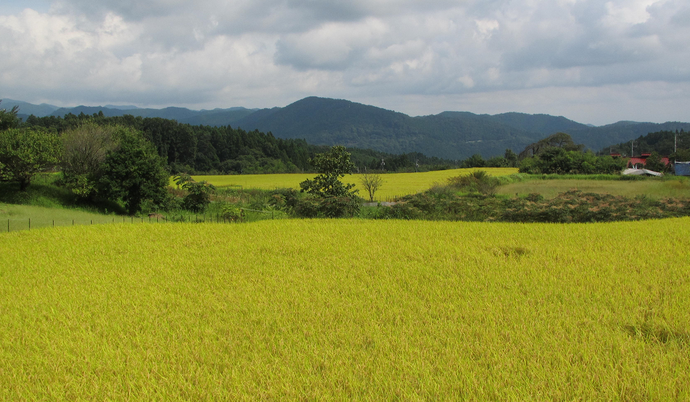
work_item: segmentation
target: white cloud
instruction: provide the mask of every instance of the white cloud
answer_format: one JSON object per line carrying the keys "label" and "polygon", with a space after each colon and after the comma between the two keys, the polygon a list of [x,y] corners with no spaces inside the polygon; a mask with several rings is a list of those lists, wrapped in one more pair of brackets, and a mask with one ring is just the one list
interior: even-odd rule
{"label": "white cloud", "polygon": [[[502,112],[519,109],[524,105],[523,93],[539,94],[529,101],[546,109],[558,104],[593,113],[606,109],[600,99],[611,101],[610,110],[616,110],[615,95],[633,96],[640,105],[647,98],[650,110],[669,106],[657,94],[669,94],[668,88],[687,85],[690,79],[690,8],[685,0],[433,0],[422,2],[415,0],[252,0],[218,1],[154,0],[145,2],[130,0],[59,0],[40,12],[29,9],[0,16],[0,97],[59,103],[132,103],[156,106],[222,107],[231,106],[266,107],[284,105],[305,96],[313,95],[352,99],[390,108],[398,103],[410,114],[430,113],[451,109],[453,103],[471,109],[471,104],[454,102],[443,108],[443,102],[467,98],[488,112],[498,93]],[[579,99],[589,96],[598,109],[588,109]],[[404,99],[424,99],[424,104],[405,103]],[[564,93],[573,94],[568,100],[561,100]],[[439,109],[427,110],[430,104]]]}

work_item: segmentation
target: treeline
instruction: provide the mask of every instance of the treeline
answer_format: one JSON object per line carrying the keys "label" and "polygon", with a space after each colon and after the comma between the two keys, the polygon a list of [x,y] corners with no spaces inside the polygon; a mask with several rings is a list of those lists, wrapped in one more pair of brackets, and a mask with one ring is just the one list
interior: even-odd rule
{"label": "treeline", "polygon": [[650,133],[644,136],[640,136],[634,140],[610,146],[601,150],[598,154],[618,153],[625,156],[630,156],[631,152],[638,156],[643,153],[656,153],[662,156],[668,156],[671,160],[686,161],[690,161],[690,133],[682,129],[673,131],[660,131]]}
{"label": "treeline", "polygon": [[614,158],[609,155],[598,156],[590,151],[584,151],[584,145],[575,143],[567,133],[557,133],[527,146],[519,155],[520,160],[519,169],[520,173],[541,174],[614,174],[620,172],[626,165],[626,160],[621,158]]}
{"label": "treeline", "polygon": [[[313,167],[309,163],[309,158],[318,153],[324,152],[329,147],[309,145],[304,139],[282,139],[274,137],[271,132],[247,131],[229,126],[220,127],[199,125],[195,126],[168,119],[135,117],[131,115],[108,117],[101,112],[92,115],[80,114],[68,114],[63,117],[50,116],[42,117],[30,116],[21,125],[27,127],[41,127],[61,133],[89,122],[102,126],[120,126],[134,129],[143,132],[145,137],[154,145],[160,156],[166,160],[171,173],[206,174],[242,174],[289,173],[311,171]],[[366,169],[392,171],[435,170],[453,168],[451,161],[416,153],[396,155],[375,151],[352,148],[347,150],[352,153],[352,160],[358,169]]]}

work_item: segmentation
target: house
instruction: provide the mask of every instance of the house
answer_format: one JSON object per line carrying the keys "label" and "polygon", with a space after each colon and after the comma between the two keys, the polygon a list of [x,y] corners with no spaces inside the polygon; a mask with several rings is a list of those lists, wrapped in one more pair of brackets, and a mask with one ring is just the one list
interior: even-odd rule
{"label": "house", "polygon": [[[647,158],[652,155],[649,153],[643,153],[638,157],[631,157],[628,161],[627,168],[631,168],[638,169],[643,168],[646,164]],[[669,165],[670,161],[668,157],[662,157],[661,160],[665,167]]]}

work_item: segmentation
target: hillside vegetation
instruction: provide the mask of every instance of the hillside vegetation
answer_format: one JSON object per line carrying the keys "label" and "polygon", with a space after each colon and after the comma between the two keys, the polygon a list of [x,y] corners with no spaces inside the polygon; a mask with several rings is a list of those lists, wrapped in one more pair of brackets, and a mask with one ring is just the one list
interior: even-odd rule
{"label": "hillside vegetation", "polygon": [[102,225],[0,234],[0,383],[0,399],[68,400],[83,399],[179,400],[334,399],[369,400],[403,399],[465,400],[687,400],[690,396],[690,284],[687,259],[688,237],[681,235],[690,222],[685,218],[660,221],[578,225],[329,220],[268,221],[250,225]]}
{"label": "hillside vegetation", "polygon": [[39,106],[8,100],[7,105],[19,105],[21,116],[26,119],[31,112],[39,116],[63,116],[69,113],[90,115],[102,111],[105,116],[131,115],[146,118],[165,118],[192,125],[227,126],[239,127],[249,132],[257,130],[285,139],[303,139],[314,145],[344,145],[355,148],[368,148],[392,154],[419,152],[427,155],[453,160],[466,159],[477,153],[487,158],[503,154],[507,148],[519,153],[527,145],[555,132],[567,132],[576,141],[595,151],[654,132],[681,130],[690,131],[690,123],[677,122],[655,123],[621,122],[598,127],[589,126],[563,117],[542,114],[506,113],[494,115],[476,114],[465,112],[444,112],[434,115],[414,117],[376,107],[343,100],[309,97],[281,108],[259,109],[234,108],[196,111],[183,108],[154,109],[93,107],[80,106],[75,108],[47,110],[48,105]]}

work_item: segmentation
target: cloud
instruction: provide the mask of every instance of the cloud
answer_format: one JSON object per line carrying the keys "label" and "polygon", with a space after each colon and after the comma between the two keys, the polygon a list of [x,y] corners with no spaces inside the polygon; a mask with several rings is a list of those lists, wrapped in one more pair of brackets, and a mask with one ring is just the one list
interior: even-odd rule
{"label": "cloud", "polygon": [[[284,105],[305,96],[314,95],[363,100],[400,104],[405,99],[425,99],[425,105],[437,105],[445,99],[473,99],[483,108],[489,108],[484,100],[498,93],[504,99],[520,99],[506,93],[539,93],[545,108],[569,95],[574,109],[583,110],[579,105],[581,93],[596,96],[597,88],[631,88],[610,93],[629,93],[661,106],[652,84],[690,83],[690,8],[684,0],[436,0],[422,2],[415,0],[236,0],[231,2],[215,0],[154,0],[145,2],[129,0],[56,0],[41,12],[30,9],[0,16],[0,96],[59,103],[121,102],[155,106],[178,105],[204,107]],[[408,113],[416,114],[412,103],[404,105]],[[521,104],[517,104],[502,111],[517,110]]]}

